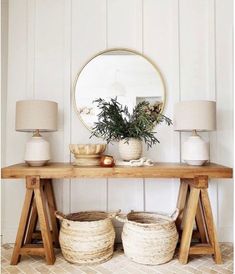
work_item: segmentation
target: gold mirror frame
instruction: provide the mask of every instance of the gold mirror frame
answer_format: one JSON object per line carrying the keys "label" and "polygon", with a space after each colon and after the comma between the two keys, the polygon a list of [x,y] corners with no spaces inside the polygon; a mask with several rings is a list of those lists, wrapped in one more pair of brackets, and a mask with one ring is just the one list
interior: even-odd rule
{"label": "gold mirror frame", "polygon": [[116,51],[126,51],[140,56],[147,60],[154,68],[158,73],[162,82],[163,86],[163,99],[161,113],[164,111],[166,100],[166,86],[164,78],[159,68],[158,67],[150,58],[143,54],[135,50],[130,49],[126,48],[109,48],[111,49],[104,50],[99,52],[91,57],[81,68],[77,74],[74,81],[73,86],[73,104],[76,112],[80,120],[85,127],[90,131],[92,130],[83,120],[77,108],[76,101],[76,86],[80,75],[83,70],[88,64],[91,61],[96,58],[96,57],[105,53]]}

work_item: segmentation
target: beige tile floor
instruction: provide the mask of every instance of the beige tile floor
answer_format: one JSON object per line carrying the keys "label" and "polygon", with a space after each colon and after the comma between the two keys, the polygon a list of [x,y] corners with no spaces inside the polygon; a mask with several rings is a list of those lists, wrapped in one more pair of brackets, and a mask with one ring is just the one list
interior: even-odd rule
{"label": "beige tile floor", "polygon": [[13,245],[11,244],[6,244],[2,246],[2,273],[8,273],[15,274],[20,273],[35,274],[40,273],[45,274],[49,273],[60,274],[66,273],[79,274],[110,274],[114,273],[119,274],[180,274],[190,273],[201,274],[207,273],[214,274],[218,273],[223,274],[228,274],[233,273],[233,248],[232,244],[226,244],[221,244],[221,249],[224,263],[221,265],[216,265],[210,256],[197,256],[191,257],[189,263],[186,265],[181,265],[178,261],[176,257],[167,264],[156,266],[146,266],[135,263],[126,258],[120,245],[115,250],[113,258],[106,263],[94,266],[77,266],[69,263],[64,260],[59,250],[56,251],[56,263],[52,266],[46,265],[44,259],[37,257],[23,256],[21,262],[16,266],[10,266],[9,263],[11,257]]}

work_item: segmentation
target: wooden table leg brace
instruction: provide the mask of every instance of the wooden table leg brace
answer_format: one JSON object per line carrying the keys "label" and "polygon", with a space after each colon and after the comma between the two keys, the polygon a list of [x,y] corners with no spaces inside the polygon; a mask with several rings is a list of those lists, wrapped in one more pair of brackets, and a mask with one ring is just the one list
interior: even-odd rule
{"label": "wooden table leg brace", "polygon": [[[177,205],[180,211],[179,217],[176,223],[179,232],[182,226],[183,228],[182,235],[180,243],[179,258],[180,263],[186,264],[188,260],[188,256],[192,254],[212,254],[216,263],[221,265],[222,261],[216,230],[213,219],[212,211],[208,194],[208,176],[198,176],[193,179],[181,179],[180,187]],[[192,236],[195,222],[200,236],[200,244],[191,245]]]}
{"label": "wooden table leg brace", "polygon": [[[53,246],[53,241],[56,247],[60,246],[59,245],[58,236],[58,224],[54,214],[56,207],[52,184],[52,180],[40,180],[39,175],[34,177],[26,177],[26,192],[25,199],[22,211],[15,244],[11,260],[11,265],[16,265],[20,260],[21,255],[37,255],[46,257],[47,264],[53,264],[55,261],[55,256]],[[41,235],[43,244],[32,244],[33,238],[40,238]],[[37,221],[39,221],[40,228],[41,232],[36,232]],[[50,219],[48,219],[47,208],[48,206],[49,215]],[[52,232],[50,226],[51,222]]]}

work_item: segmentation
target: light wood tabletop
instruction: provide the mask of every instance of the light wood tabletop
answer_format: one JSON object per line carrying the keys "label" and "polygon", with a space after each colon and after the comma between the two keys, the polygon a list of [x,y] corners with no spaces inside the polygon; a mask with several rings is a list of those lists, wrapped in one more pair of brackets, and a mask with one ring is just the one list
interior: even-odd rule
{"label": "light wood tabletop", "polygon": [[70,163],[61,163],[49,163],[48,165],[41,167],[30,167],[26,164],[22,163],[2,168],[2,178],[25,178],[28,176],[40,176],[40,178],[46,178],[53,179],[86,177],[87,178],[103,178],[107,177],[118,178],[194,178],[195,176],[204,175],[209,177],[207,178],[231,178],[233,172],[232,168],[210,163],[203,166],[191,166],[181,163],[156,163],[152,166],[137,167],[123,166],[116,166],[111,168],[95,166],[75,166]]}

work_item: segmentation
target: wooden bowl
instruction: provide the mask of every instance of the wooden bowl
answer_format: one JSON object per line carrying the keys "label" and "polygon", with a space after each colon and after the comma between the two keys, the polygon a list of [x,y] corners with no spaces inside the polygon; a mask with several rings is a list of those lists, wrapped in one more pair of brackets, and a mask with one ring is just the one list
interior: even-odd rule
{"label": "wooden bowl", "polygon": [[71,153],[74,155],[75,159],[74,165],[85,166],[95,165],[99,165],[100,163],[101,154],[105,151],[106,147],[106,144],[70,144],[69,148],[70,148]]}

